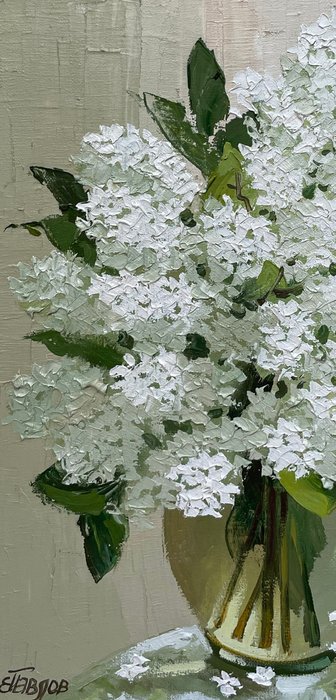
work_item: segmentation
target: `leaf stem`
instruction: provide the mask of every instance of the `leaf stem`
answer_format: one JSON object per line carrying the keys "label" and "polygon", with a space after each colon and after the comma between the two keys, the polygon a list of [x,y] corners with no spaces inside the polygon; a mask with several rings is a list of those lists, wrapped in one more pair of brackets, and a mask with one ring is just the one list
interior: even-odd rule
{"label": "leaf stem", "polygon": [[257,300],[259,305],[263,305],[267,299],[270,294],[271,294],[278,285],[284,276],[284,268],[283,266],[279,268],[279,271],[277,276],[275,280],[271,286],[267,291],[265,295]]}
{"label": "leaf stem", "polygon": [[272,646],[273,632],[274,600],[274,588],[276,573],[276,532],[275,524],[276,520],[276,503],[275,492],[270,478],[265,478],[264,497],[263,501],[264,505],[263,511],[264,523],[264,546],[265,550],[262,577],[262,598],[261,629],[259,647],[264,649],[268,649]]}
{"label": "leaf stem", "polygon": [[253,545],[261,513],[261,502],[259,502],[256,508],[253,520],[248,534],[244,544],[242,546],[237,559],[236,564],[229,583],[222,605],[220,614],[214,623],[215,628],[219,628],[225,620],[227,609],[235,590],[236,585],[240,576],[245,559]]}
{"label": "leaf stem", "polygon": [[284,652],[288,652],[290,648],[291,637],[290,628],[290,616],[289,593],[289,569],[288,546],[288,528],[287,524],[288,506],[288,497],[286,492],[282,491],[280,495],[280,536],[281,540],[280,549],[279,572],[280,598],[280,603],[281,609],[280,613],[281,627],[281,639]]}
{"label": "leaf stem", "polygon": [[243,202],[247,211],[250,212],[252,211],[252,207],[250,201],[247,197],[242,194],[242,182],[241,173],[237,171],[235,174],[235,184],[236,196],[238,200]]}
{"label": "leaf stem", "polygon": [[257,599],[261,589],[262,577],[262,572],[261,570],[257,581],[249,599],[244,609],[232,634],[232,638],[242,641],[245,632],[246,626],[253,610],[254,605]]}

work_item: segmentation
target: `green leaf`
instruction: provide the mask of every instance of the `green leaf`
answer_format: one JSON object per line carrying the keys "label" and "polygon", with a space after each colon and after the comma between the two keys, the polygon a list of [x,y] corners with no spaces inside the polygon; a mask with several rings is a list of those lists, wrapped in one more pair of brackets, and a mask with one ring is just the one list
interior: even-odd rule
{"label": "green leaf", "polygon": [[102,266],[100,274],[107,274],[113,276],[120,276],[119,270],[117,268],[109,266]]}
{"label": "green leaf", "polygon": [[61,215],[57,216],[51,216],[44,219],[40,222],[40,225],[43,229],[52,245],[62,252],[66,252],[71,250],[76,241],[79,236],[79,232],[76,225],[66,217],[68,215]]}
{"label": "green leaf", "polygon": [[327,343],[329,336],[329,329],[327,325],[322,324],[317,330],[315,334],[320,343],[324,345],[325,344]]}
{"label": "green leaf", "polygon": [[207,265],[204,263],[198,263],[196,266],[196,271],[198,275],[202,278],[205,278],[208,270]]}
{"label": "green leaf", "polygon": [[288,513],[284,537],[287,550],[286,557],[290,564],[290,575],[288,581],[289,608],[297,615],[303,610],[304,624],[304,637],[311,647],[320,646],[320,633],[318,621],[314,607],[314,603],[309,582],[309,578],[314,566],[315,561],[320,555],[326,544],[326,539],[324,527],[321,518],[302,507],[292,498],[288,498]]}
{"label": "green leaf", "polygon": [[226,142],[224,146],[223,154],[216,169],[212,172],[204,198],[205,199],[211,196],[221,201],[223,194],[233,198],[236,190],[236,173],[242,174],[242,167],[243,157],[238,149],[234,148],[231,144]]}
{"label": "green leaf", "polygon": [[88,238],[84,232],[80,232],[73,220],[74,216],[73,212],[69,210],[61,215],[47,217],[38,222],[26,222],[19,224],[11,224],[5,228],[24,228],[32,235],[37,236],[45,233],[50,243],[57,249],[64,253],[69,251],[81,258],[90,266],[94,266],[97,257],[95,241]]}
{"label": "green leaf", "polygon": [[180,219],[185,226],[189,228],[192,228],[196,226],[196,222],[193,216],[193,215],[192,211],[188,208],[184,210],[183,210],[180,215]]}
{"label": "green leaf", "polygon": [[285,298],[298,295],[303,292],[303,285],[300,283],[287,283],[283,273],[283,268],[280,268],[271,261],[265,261],[258,277],[256,278],[247,279],[243,284],[240,293],[232,300],[237,304],[242,304],[251,310],[256,310],[258,306],[263,304],[265,300],[275,301],[279,298]]}
{"label": "green leaf", "polygon": [[32,225],[27,222],[24,226],[29,233],[33,236],[38,237],[42,235],[42,231],[41,231],[37,228],[36,227],[36,223],[38,226],[38,222],[34,222],[34,225]]}
{"label": "green leaf", "polygon": [[239,144],[243,144],[248,146],[252,146],[252,139],[250,135],[244,122],[244,115],[241,117],[236,117],[229,121],[226,126],[226,140],[230,142],[232,146],[237,148]]}
{"label": "green leaf", "polygon": [[110,571],[115,567],[120,558],[123,545],[127,538],[129,533],[127,517],[121,514],[116,513],[112,514],[104,512],[97,516],[87,515],[81,515],[78,522],[79,527],[84,540],[84,547],[87,566],[96,584]]}
{"label": "green leaf", "polygon": [[332,276],[336,276],[336,264],[335,262],[331,262],[329,266],[329,272]]}
{"label": "green leaf", "polygon": [[94,240],[88,238],[83,231],[75,241],[70,250],[78,257],[83,259],[85,263],[92,267],[95,265],[97,257],[96,244]]}
{"label": "green leaf", "polygon": [[312,183],[303,187],[302,192],[303,197],[307,199],[313,199],[315,193],[316,187],[316,183]]}
{"label": "green leaf", "polygon": [[229,142],[234,148],[238,148],[239,144],[243,144],[248,146],[252,146],[252,139],[245,123],[245,117],[250,116],[255,117],[255,113],[249,111],[242,115],[242,117],[236,117],[227,122],[225,130],[221,129],[215,134],[214,143],[221,155],[223,152],[225,143]]}
{"label": "green leaf", "polygon": [[188,434],[192,434],[193,430],[192,429],[191,421],[189,420],[182,422],[180,422],[168,419],[164,419],[163,422],[165,433],[169,435],[175,435],[179,431],[181,431]]}
{"label": "green leaf", "polygon": [[281,399],[279,398],[283,398],[286,395],[288,391],[288,387],[285,381],[283,380],[279,380],[277,383],[277,390],[275,393],[275,397]]}
{"label": "green leaf", "polygon": [[210,351],[203,336],[202,336],[197,333],[190,333],[186,335],[187,345],[183,353],[187,358],[189,360],[194,360],[201,357],[208,357]]}
{"label": "green leaf", "polygon": [[58,216],[45,218],[40,223],[48,238],[52,245],[62,252],[70,251],[80,257],[92,267],[96,261],[96,246],[95,241],[88,238],[84,232],[80,232],[75,223],[68,219],[69,213]]}
{"label": "green leaf", "polygon": [[118,333],[118,337],[117,341],[119,346],[123,349],[125,349],[132,350],[134,346],[134,338],[129,334],[125,331],[121,331]]}
{"label": "green leaf", "polygon": [[213,144],[217,149],[221,156],[222,156],[224,148],[226,142],[230,143],[234,148],[238,149],[239,144],[251,146],[252,144],[252,139],[245,123],[246,118],[252,118],[259,130],[260,123],[254,111],[249,110],[240,117],[235,117],[228,122],[225,129],[219,129],[216,133],[213,140]]}
{"label": "green leaf", "polygon": [[43,232],[43,228],[41,231],[41,222],[35,221],[29,221],[31,222],[26,222],[18,224],[10,224],[5,227],[4,231],[11,229],[23,228],[27,230],[30,234],[36,237],[41,236]]}
{"label": "green leaf", "polygon": [[144,103],[148,112],[151,116],[169,142],[186,158],[198,168],[202,172],[204,176],[209,176],[212,171],[216,168],[219,160],[219,154],[208,142],[207,138],[201,134],[195,132],[191,124],[187,121],[185,109],[183,105],[149,93],[144,93]]}
{"label": "green leaf", "polygon": [[222,417],[224,410],[223,412],[223,408],[219,407],[217,407],[210,409],[208,412],[208,416],[212,419],[217,419],[221,417]]}
{"label": "green leaf", "polygon": [[162,448],[162,444],[160,440],[152,433],[147,432],[142,434],[142,438],[146,444],[150,449],[160,449]]}
{"label": "green leaf", "polygon": [[248,396],[248,393],[255,393],[257,388],[265,388],[265,391],[270,391],[273,383],[273,375],[269,375],[264,378],[261,377],[252,363],[239,362],[238,365],[240,369],[244,372],[246,379],[239,384],[232,396],[232,402],[228,412],[229,419],[232,419],[241,416],[244,410],[250,403]]}
{"label": "green leaf", "polygon": [[94,484],[83,486],[77,484],[73,485],[67,485],[63,483],[65,473],[63,469],[54,464],[36,477],[32,485],[33,491],[39,495],[44,500],[51,503],[56,506],[64,508],[68,511],[81,514],[99,515],[104,509],[109,502],[118,503],[124,486],[123,482],[119,479],[100,486]]}
{"label": "green leaf", "polygon": [[58,356],[81,357],[92,365],[110,369],[117,365],[123,364],[123,355],[120,347],[115,339],[111,339],[110,335],[96,336],[62,335],[59,331],[53,330],[47,330],[43,331],[37,331],[25,337],[30,339],[35,342],[41,342],[54,354]]}
{"label": "green leaf", "polygon": [[189,56],[187,67],[189,96],[191,109],[196,118],[196,125],[199,132],[208,136],[212,135],[216,124],[221,120],[228,116],[230,105],[229,99],[225,87],[225,77],[223,72],[216,60],[213,51],[209,50],[203,41],[199,39],[194,46]]}
{"label": "green leaf", "polygon": [[70,208],[75,208],[78,203],[87,201],[87,194],[82,185],[74,177],[71,173],[57,168],[47,168],[39,166],[31,166],[30,170],[33,175],[41,184],[46,185],[57,201],[60,207],[61,211],[65,211]]}
{"label": "green leaf", "polygon": [[320,476],[313,472],[308,476],[296,478],[295,473],[289,470],[282,470],[279,474],[279,479],[282,485],[292,498],[304,508],[321,517],[326,515],[333,511],[336,507],[336,486],[331,489],[324,489]]}
{"label": "green leaf", "polygon": [[250,180],[242,168],[243,157],[238,149],[234,147],[227,141],[224,146],[224,150],[217,167],[211,174],[208,181],[208,186],[202,197],[204,201],[211,196],[221,202],[224,195],[229,197],[237,204],[241,205],[243,204],[248,212],[252,210],[256,200],[256,191],[252,188]]}

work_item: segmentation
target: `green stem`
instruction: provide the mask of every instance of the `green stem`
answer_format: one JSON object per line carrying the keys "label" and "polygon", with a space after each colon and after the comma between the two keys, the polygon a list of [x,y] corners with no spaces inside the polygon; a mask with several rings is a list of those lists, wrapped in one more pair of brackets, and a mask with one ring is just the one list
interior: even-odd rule
{"label": "green stem", "polygon": [[252,548],[257,530],[261,513],[261,502],[258,503],[251,526],[245,542],[242,547],[237,558],[235,567],[230,580],[222,605],[220,614],[214,623],[215,628],[219,628],[224,622],[227,612],[228,607],[233,595],[239,578],[242,571],[243,565],[246,557]]}
{"label": "green stem", "polygon": [[262,577],[262,572],[260,572],[259,576],[254,588],[248,601],[244,609],[232,634],[232,638],[242,641],[245,632],[246,626],[248,622],[261,589]]}
{"label": "green stem", "polygon": [[261,631],[259,643],[259,648],[268,649],[272,646],[273,632],[274,602],[274,587],[276,575],[275,571],[276,567],[276,503],[275,492],[270,478],[266,478],[264,492],[264,547],[265,551],[262,578],[262,601],[261,624]]}
{"label": "green stem", "polygon": [[280,550],[279,573],[280,597],[281,613],[280,611],[281,629],[281,639],[284,652],[288,652],[290,648],[291,637],[290,628],[290,616],[289,593],[289,568],[288,545],[288,528],[287,524],[288,506],[288,497],[286,492],[281,492],[280,497],[280,535],[281,541]]}

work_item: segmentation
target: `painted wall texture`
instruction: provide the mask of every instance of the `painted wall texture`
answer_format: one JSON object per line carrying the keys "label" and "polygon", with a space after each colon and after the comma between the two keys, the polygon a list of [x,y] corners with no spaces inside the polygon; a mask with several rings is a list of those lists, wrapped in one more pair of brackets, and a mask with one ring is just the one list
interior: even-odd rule
{"label": "painted wall texture", "polygon": [[[280,54],[295,41],[301,23],[310,22],[332,6],[332,2],[311,0],[211,0],[29,0],[0,0],[0,28],[1,232],[8,223],[40,218],[56,210],[51,196],[28,175],[28,166],[34,164],[67,168],[69,155],[78,151],[81,135],[102,123],[129,122],[154,129],[129,92],[148,90],[175,99],[186,95],[185,72],[186,59],[195,40],[200,36],[214,49],[230,83],[234,72],[248,66],[277,73]],[[163,553],[160,513],[152,530],[131,535],[117,570],[95,586],[86,568],[76,518],[43,506],[31,492],[29,481],[52,461],[41,441],[21,442],[9,427],[2,428],[0,487],[0,544],[1,548],[0,597],[2,631],[0,643],[1,673],[12,667],[34,665],[42,676],[72,676],[91,663],[141,639],[179,625],[190,624],[195,621],[177,587]],[[29,372],[32,363],[44,360],[46,352],[21,338],[30,330],[29,319],[19,309],[8,288],[7,279],[17,261],[46,254],[50,248],[44,240],[29,237],[20,231],[1,233],[0,292],[1,335],[0,366],[2,416],[6,411],[6,382],[18,371]]]}

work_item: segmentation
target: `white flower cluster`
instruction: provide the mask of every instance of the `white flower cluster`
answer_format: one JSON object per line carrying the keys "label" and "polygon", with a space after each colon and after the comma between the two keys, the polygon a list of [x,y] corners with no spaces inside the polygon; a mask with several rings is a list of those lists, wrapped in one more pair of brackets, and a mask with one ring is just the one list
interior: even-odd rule
{"label": "white flower cluster", "polygon": [[207,452],[199,453],[198,458],[192,458],[185,464],[179,464],[167,474],[167,478],[177,482],[179,486],[176,502],[177,507],[183,511],[186,516],[209,515],[216,517],[221,517],[221,512],[225,504],[234,504],[234,494],[240,493],[237,485],[226,482],[232,469],[232,464],[221,454],[210,456]]}
{"label": "white flower cluster", "polygon": [[[297,47],[284,58],[282,75],[277,81],[248,70],[236,77],[239,101],[257,113],[259,124],[250,123],[254,144],[240,147],[245,159],[243,173],[255,187],[256,204],[250,213],[226,197],[221,201],[198,196],[205,187],[190,174],[186,163],[168,143],[130,126],[101,127],[99,134],[87,134],[75,162],[82,182],[88,189],[88,201],[78,206],[78,227],[97,244],[97,262],[92,268],[77,257],[57,251],[28,265],[19,264],[19,279],[11,278],[11,287],[26,310],[41,321],[43,327],[83,338],[125,332],[134,338],[134,347],[113,370],[94,369],[82,361],[61,359],[43,368],[33,368],[32,377],[15,378],[11,398],[12,419],[18,423],[22,436],[49,435],[56,456],[66,468],[68,483],[113,479],[116,469],[125,471],[128,514],[148,512],[160,503],[181,508],[186,515],[210,514],[217,518],[238,491],[242,467],[252,459],[261,459],[264,473],[277,476],[285,469],[294,470],[299,478],[315,470],[327,488],[336,483],[336,367],[336,158],[334,147],[336,132],[336,12],[303,29]],[[256,293],[267,261],[281,271],[275,285]],[[182,222],[184,209],[192,211],[192,227]]]}
{"label": "white flower cluster", "polygon": [[184,228],[179,215],[191,202],[199,187],[189,172],[184,161],[167,142],[159,141],[146,130],[142,135],[131,125],[126,130],[118,125],[100,128],[100,134],[89,134],[84,137],[80,156],[75,160],[84,184],[92,188],[87,202],[78,207],[85,215],[85,220],[79,220],[79,226],[97,241],[98,259],[102,264],[133,271],[142,268],[148,269],[156,264],[164,272],[178,267],[178,248]]}

